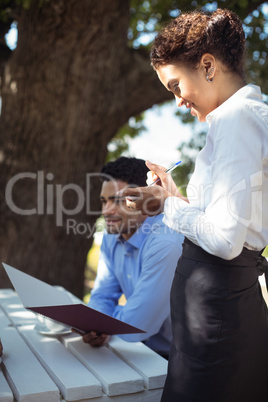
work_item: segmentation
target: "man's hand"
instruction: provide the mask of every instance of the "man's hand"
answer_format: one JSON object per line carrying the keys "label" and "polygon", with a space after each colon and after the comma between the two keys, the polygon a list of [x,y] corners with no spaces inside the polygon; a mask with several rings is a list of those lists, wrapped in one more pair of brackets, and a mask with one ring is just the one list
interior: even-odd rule
{"label": "man's hand", "polygon": [[102,346],[107,343],[109,339],[109,335],[105,334],[98,334],[94,331],[92,331],[84,335],[83,336],[83,341],[94,347],[97,347]]}

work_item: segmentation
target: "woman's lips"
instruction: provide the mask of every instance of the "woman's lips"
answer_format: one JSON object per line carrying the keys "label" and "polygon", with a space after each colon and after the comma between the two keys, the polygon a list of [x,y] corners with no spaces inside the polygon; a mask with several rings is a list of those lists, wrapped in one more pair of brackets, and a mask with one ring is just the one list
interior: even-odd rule
{"label": "woman's lips", "polygon": [[192,103],[187,103],[187,105],[186,105],[189,110],[190,108],[190,111],[191,115],[196,116],[196,112],[194,108],[194,104]]}

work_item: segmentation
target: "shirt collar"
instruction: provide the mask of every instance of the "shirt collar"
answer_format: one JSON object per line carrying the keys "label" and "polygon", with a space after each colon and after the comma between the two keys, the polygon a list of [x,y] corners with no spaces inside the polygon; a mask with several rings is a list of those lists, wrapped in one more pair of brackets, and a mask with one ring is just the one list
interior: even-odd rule
{"label": "shirt collar", "polygon": [[206,118],[207,123],[210,125],[215,115],[230,102],[237,101],[237,98],[251,99],[262,100],[262,96],[261,92],[260,87],[257,86],[253,84],[249,84],[242,87],[223,103],[207,115]]}
{"label": "shirt collar", "polygon": [[121,235],[117,235],[117,241],[121,242],[122,243],[129,244],[133,247],[137,249],[139,249],[142,245],[144,240],[152,230],[153,226],[159,222],[159,224],[160,224],[163,218],[162,214],[152,217],[147,217],[139,228],[134,233],[128,240],[123,240],[125,239]]}

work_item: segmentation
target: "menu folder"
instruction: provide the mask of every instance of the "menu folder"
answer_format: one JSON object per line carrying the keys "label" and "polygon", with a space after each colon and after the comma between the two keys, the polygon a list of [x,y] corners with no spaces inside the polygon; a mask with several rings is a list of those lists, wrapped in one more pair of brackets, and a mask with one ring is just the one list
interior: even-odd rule
{"label": "menu folder", "polygon": [[105,333],[109,335],[119,334],[144,333],[145,331],[91,308],[83,303],[73,301],[69,293],[48,284],[4,263],[2,263],[7,274],[20,299],[25,308],[39,314],[58,322],[62,324],[75,329],[82,333],[86,333],[92,331],[99,333]]}

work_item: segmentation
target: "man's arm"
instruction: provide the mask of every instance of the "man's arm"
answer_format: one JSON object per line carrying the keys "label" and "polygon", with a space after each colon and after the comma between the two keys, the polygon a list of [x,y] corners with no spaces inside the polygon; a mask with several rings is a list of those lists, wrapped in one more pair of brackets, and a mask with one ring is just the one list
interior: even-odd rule
{"label": "man's arm", "polygon": [[136,285],[133,293],[127,300],[125,306],[117,306],[114,311],[113,316],[114,317],[146,331],[146,334],[137,334],[121,335],[122,338],[128,341],[142,341],[158,333],[164,322],[170,313],[170,290],[176,266],[181,253],[182,236],[174,232],[172,235],[155,234],[145,245],[142,254],[142,271]]}
{"label": "man's arm", "polygon": [[96,279],[95,282],[88,305],[88,306],[104,313],[108,315],[112,315],[117,304],[118,304],[118,300],[122,294],[122,290],[118,281],[114,273],[112,268],[111,249],[113,246],[106,237],[110,235],[104,235],[103,240],[101,247]]}
{"label": "man's arm", "polygon": [[[97,271],[97,274],[93,290],[92,289],[91,295],[88,306],[104,313],[112,316],[115,308],[122,293],[120,286],[113,272],[110,268],[110,264],[111,262],[109,246],[106,240],[106,236],[104,235],[102,244],[101,249]],[[90,344],[92,346],[101,346],[108,342],[109,336],[106,334],[99,334],[94,331],[91,331],[83,336],[83,341]]]}

